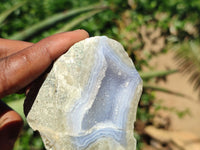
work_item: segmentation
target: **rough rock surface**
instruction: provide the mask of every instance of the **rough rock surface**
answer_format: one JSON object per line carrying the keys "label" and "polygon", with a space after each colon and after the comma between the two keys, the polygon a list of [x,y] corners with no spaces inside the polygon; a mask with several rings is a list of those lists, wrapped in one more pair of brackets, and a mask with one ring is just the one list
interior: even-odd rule
{"label": "rough rock surface", "polygon": [[120,43],[104,36],[99,36],[86,39],[73,45],[68,52],[60,57],[54,64],[54,65],[43,84],[30,111],[27,116],[27,121],[32,128],[39,131],[41,135],[46,148],[49,150],[81,150],[85,149],[90,150],[134,150],[136,145],[133,135],[133,125],[136,115],[136,111],[142,88],[142,81],[131,60]]}

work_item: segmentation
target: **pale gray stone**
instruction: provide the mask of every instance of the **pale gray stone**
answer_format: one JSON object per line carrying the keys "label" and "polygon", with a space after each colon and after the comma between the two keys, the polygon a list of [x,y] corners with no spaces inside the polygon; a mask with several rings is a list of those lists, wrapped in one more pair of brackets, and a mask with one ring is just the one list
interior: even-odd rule
{"label": "pale gray stone", "polygon": [[49,150],[129,150],[135,150],[136,144],[133,134],[133,124],[135,120],[137,107],[142,89],[142,81],[133,64],[121,44],[116,41],[103,36],[99,36],[86,39],[77,43],[70,48],[68,52],[60,57],[54,64],[54,65],[40,89],[35,101],[27,117],[27,121],[32,128],[39,131],[41,135],[46,148]]}

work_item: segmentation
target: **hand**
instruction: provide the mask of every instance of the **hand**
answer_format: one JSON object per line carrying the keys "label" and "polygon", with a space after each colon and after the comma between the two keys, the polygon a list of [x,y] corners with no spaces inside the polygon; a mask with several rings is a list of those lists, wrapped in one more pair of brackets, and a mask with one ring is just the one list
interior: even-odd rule
{"label": "hand", "polygon": [[[13,93],[17,92],[22,89],[26,88],[26,87],[40,76],[52,63],[56,59],[64,53],[75,43],[88,37],[88,33],[83,30],[76,30],[76,31],[61,33],[48,37],[42,40],[35,44],[30,43],[21,41],[9,40],[4,39],[0,39],[0,99],[7,95]],[[14,111],[4,103],[0,100],[0,148],[4,150],[12,150],[12,149],[22,127],[23,122],[20,116]]]}

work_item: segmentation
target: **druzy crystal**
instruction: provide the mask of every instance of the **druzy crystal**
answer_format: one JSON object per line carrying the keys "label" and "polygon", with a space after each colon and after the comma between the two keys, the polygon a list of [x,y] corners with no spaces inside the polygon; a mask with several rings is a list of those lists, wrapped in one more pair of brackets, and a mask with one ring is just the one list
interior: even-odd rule
{"label": "druzy crystal", "polygon": [[136,145],[133,133],[134,124],[138,102],[142,91],[142,81],[131,60],[128,56],[121,44],[116,41],[103,36],[99,36],[86,39],[77,43],[71,47],[67,53],[63,55],[54,63],[53,67],[42,85],[34,102],[30,111],[27,116],[27,121],[32,128],[39,131],[45,145],[46,149],[51,150],[134,150]]}

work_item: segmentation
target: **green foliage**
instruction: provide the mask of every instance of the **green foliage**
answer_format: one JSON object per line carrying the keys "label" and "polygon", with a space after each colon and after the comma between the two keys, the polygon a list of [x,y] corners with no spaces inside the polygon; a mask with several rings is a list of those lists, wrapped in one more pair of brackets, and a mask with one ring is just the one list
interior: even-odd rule
{"label": "green foliage", "polygon": [[[15,34],[8,37],[9,39],[20,40],[24,40],[32,36],[37,33],[43,29],[53,25],[58,22],[76,15],[79,14],[92,10],[105,9],[105,6],[98,4],[94,4],[96,5],[93,5],[85,7],[73,9],[69,11],[58,13],[52,16],[47,18],[40,22],[33,25],[32,26],[25,29]],[[81,17],[81,19],[74,19],[76,20],[67,24],[68,26],[63,29],[61,29],[57,32],[63,32],[68,30],[72,28],[77,24],[86,19],[99,12],[101,11],[95,11],[95,13],[93,12],[89,14],[82,14],[86,17]]]}
{"label": "green foliage", "polygon": [[[134,133],[134,138],[135,136],[136,141],[142,141],[141,137],[138,133]],[[143,143],[141,142],[137,142],[136,149],[136,150],[140,150],[143,146]]]}
{"label": "green foliage", "polygon": [[177,70],[167,70],[165,71],[158,71],[144,72],[139,72],[140,75],[143,80],[146,80],[157,77],[163,77],[177,72]]}
{"label": "green foliage", "polygon": [[176,114],[179,118],[182,118],[186,116],[191,116],[190,110],[187,108],[186,108],[182,110],[180,110],[174,107],[168,107],[164,106],[160,103],[156,103],[158,104],[154,104],[155,111],[163,110],[166,111]]}
{"label": "green foliage", "polygon": [[3,101],[7,103],[11,101],[20,100],[18,99],[22,99],[26,96],[23,94],[12,94],[7,96],[1,99],[3,100]]}
{"label": "green foliage", "polygon": [[2,23],[13,11],[17,10],[17,9],[25,4],[26,3],[22,1],[22,2],[16,5],[15,5],[9,9],[5,11],[2,13],[1,12],[0,19],[0,23]]}
{"label": "green foliage", "polygon": [[[189,71],[193,70],[194,74],[192,79],[195,83],[195,87],[199,89],[199,55],[198,49],[200,36],[200,21],[199,17],[200,11],[200,1],[198,0],[148,0],[100,0],[97,6],[96,1],[88,0],[42,0],[27,1],[21,0],[2,0],[0,7],[0,36],[3,38],[8,38],[26,40],[32,42],[36,42],[43,38],[58,32],[77,29],[81,28],[87,30],[91,36],[100,35],[104,35],[117,40],[123,45],[134,62],[142,77],[144,82],[144,89],[139,106],[137,115],[137,119],[141,121],[145,124],[150,124],[153,116],[150,112],[151,107],[168,110],[166,108],[153,105],[155,97],[153,91],[158,90],[169,93],[184,96],[180,93],[171,91],[160,87],[149,85],[147,82],[158,77],[163,77],[175,72],[174,70],[164,71],[154,70],[154,67],[150,66],[148,62],[153,58],[163,53],[167,53],[168,49],[176,45],[176,49],[179,49],[177,58],[181,58],[182,67]],[[20,138],[16,143],[15,150],[32,149],[39,150],[43,149],[42,142],[38,134],[32,131],[26,123]],[[19,110],[18,103],[21,103],[24,95],[14,95],[6,96],[3,100]],[[177,111],[173,108],[169,108],[170,111],[174,111],[180,118],[189,112],[187,110]],[[138,150],[142,147],[141,139],[141,135],[137,133],[138,145]],[[151,69],[151,72],[143,72],[144,66]]]}
{"label": "green foliage", "polygon": [[137,118],[144,122],[147,122],[154,116],[148,112],[151,110],[149,110],[151,107],[153,103],[154,98],[155,98],[153,93],[148,93],[144,91],[141,97],[140,106],[137,112]]}
{"label": "green foliage", "polygon": [[155,86],[145,83],[143,84],[143,88],[152,90],[157,91],[163,92],[174,95],[187,98],[192,99],[190,97],[182,93],[173,91],[168,89],[157,86],[153,85]]}
{"label": "green foliage", "polygon": [[40,137],[39,133],[37,132],[33,132],[33,130],[31,128],[30,129],[26,123],[23,128],[23,130],[20,136],[16,142],[15,145],[14,150],[45,150],[44,147],[42,140]]}

